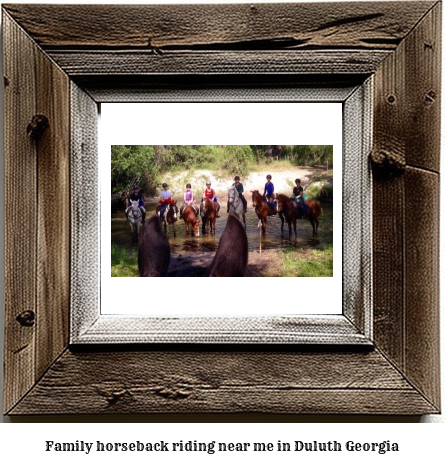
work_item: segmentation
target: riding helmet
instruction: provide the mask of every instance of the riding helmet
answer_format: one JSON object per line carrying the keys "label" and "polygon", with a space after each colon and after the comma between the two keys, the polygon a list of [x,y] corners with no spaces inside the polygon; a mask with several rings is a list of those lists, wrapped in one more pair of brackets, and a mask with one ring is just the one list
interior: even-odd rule
{"label": "riding helmet", "polygon": [[241,180],[240,179],[240,177],[239,176],[235,176],[234,180],[237,181]]}
{"label": "riding helmet", "polygon": [[186,188],[191,188],[191,184],[189,182],[186,186]]}
{"label": "riding helmet", "polygon": [[167,183],[163,183],[162,186],[164,188],[168,187]]}
{"label": "riding helmet", "polygon": [[134,185],[133,188],[133,190],[139,189],[139,186],[138,185]]}

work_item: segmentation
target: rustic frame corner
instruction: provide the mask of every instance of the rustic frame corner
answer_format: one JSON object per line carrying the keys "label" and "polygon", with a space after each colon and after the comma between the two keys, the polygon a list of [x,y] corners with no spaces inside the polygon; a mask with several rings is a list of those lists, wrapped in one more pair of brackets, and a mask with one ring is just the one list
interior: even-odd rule
{"label": "rustic frame corner", "polygon": [[[439,343],[439,210],[441,51],[441,1],[312,4],[196,5],[3,5],[2,16],[5,110],[5,364],[4,411],[8,415],[103,413],[237,413],[423,414],[440,412]],[[73,170],[72,154],[94,166],[93,148],[97,141],[94,119],[100,102],[147,99],[147,95],[169,89],[163,99],[187,97],[198,87],[211,91],[229,87],[239,91],[260,85],[269,89],[357,86],[373,77],[371,157],[374,174],[372,186],[372,307],[372,345],[267,346],[183,345],[91,347],[70,345],[70,304],[74,294],[82,296],[86,308],[91,304],[88,294],[78,293],[69,276],[82,265],[81,236],[72,232],[81,222],[82,210],[69,207],[73,190],[80,201],[88,189],[81,171]],[[27,219],[20,227],[13,200],[18,185],[23,186],[23,198],[36,200],[22,205]],[[426,208],[419,209],[417,197],[411,193],[412,184],[421,190]],[[72,125],[80,113],[85,116],[85,123]],[[53,210],[54,191],[62,208]],[[273,19],[285,16],[289,20],[275,25]]]}

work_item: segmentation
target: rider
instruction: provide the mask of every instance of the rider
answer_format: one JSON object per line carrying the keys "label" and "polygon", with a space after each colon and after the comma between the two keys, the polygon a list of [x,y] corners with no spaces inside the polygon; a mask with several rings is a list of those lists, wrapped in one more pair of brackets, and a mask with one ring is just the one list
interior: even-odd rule
{"label": "rider", "polygon": [[206,198],[214,202],[215,203],[216,211],[216,217],[219,218],[219,214],[220,206],[218,202],[217,201],[216,194],[213,188],[211,188],[211,182],[207,180],[206,184],[206,188],[204,192],[204,196],[201,200],[200,211],[202,216],[203,208],[203,204],[204,198]]}
{"label": "rider", "polygon": [[183,204],[180,209],[180,219],[184,219],[183,218],[182,214],[184,209],[188,206],[193,206],[195,209],[195,196],[192,190],[191,189],[191,185],[189,182],[186,186],[186,190],[184,193],[184,200]]}
{"label": "rider", "polygon": [[304,191],[303,187],[301,185],[301,180],[297,178],[295,181],[296,187],[294,187],[293,191],[293,195],[291,198],[298,203],[298,202],[303,201],[304,201],[306,197],[303,191]]}
{"label": "rider", "polygon": [[[243,194],[244,190],[243,185],[240,181],[240,177],[236,175],[234,179],[235,183],[231,185],[234,186],[238,192],[239,196],[241,199],[243,203],[244,209],[244,213],[246,213],[247,209],[247,201],[244,196]],[[229,200],[227,203],[227,213],[229,213]]]}
{"label": "rider", "polygon": [[160,194],[160,198],[159,203],[161,206],[160,210],[158,211],[158,215],[159,217],[163,216],[166,206],[171,203],[172,199],[172,194],[168,187],[167,183],[163,183],[162,186],[163,189]]}
{"label": "rider", "polygon": [[139,188],[136,184],[133,187],[133,192],[130,194],[128,203],[129,205],[125,212],[126,216],[126,222],[128,222],[128,214],[130,210],[131,206],[131,201],[139,201],[139,207],[141,211],[142,215],[142,223],[145,223],[146,215],[146,211],[144,205],[143,197],[141,193],[139,192]]}
{"label": "rider", "polygon": [[263,197],[265,197],[268,204],[270,208],[271,212],[272,215],[276,214],[276,212],[274,208],[274,186],[272,182],[271,181],[272,177],[269,173],[266,177],[267,181],[264,188]]}
{"label": "rider", "polygon": [[305,202],[306,198],[303,187],[301,185],[301,181],[298,177],[295,181],[296,186],[293,190],[293,194],[291,198],[301,207],[302,207],[304,215],[307,215],[309,208],[309,207]]}

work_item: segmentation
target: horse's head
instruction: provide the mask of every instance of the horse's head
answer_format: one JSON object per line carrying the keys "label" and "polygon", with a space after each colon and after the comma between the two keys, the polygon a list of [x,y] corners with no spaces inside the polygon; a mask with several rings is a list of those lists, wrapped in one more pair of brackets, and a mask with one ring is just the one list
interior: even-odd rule
{"label": "horse's head", "polygon": [[172,199],[169,205],[168,206],[168,213],[172,219],[173,223],[175,221],[177,221],[177,211],[178,211],[177,207],[177,203],[175,199]]}
{"label": "horse's head", "polygon": [[198,237],[199,237],[200,233],[200,226],[199,217],[196,217],[196,221],[193,223],[192,224],[192,230],[195,236]]}
{"label": "horse's head", "polygon": [[253,190],[255,191],[251,191],[252,195],[252,205],[254,208],[259,204],[262,199],[262,196],[260,195],[258,190]]}
{"label": "horse's head", "polygon": [[131,204],[131,208],[133,212],[136,212],[139,208],[139,200],[130,200]]}
{"label": "horse's head", "polygon": [[233,186],[228,189],[228,200],[229,204],[233,204],[235,201],[239,196],[237,189]]}
{"label": "horse's head", "polygon": [[282,211],[283,204],[284,202],[284,198],[282,194],[278,194],[276,197],[277,203],[277,209],[279,212]]}
{"label": "horse's head", "polygon": [[208,267],[188,267],[184,269],[168,273],[170,257],[170,246],[167,238],[162,231],[160,220],[156,215],[147,221],[144,227],[138,250],[138,265],[141,277],[164,276],[192,276],[215,277],[241,277],[245,275],[248,261],[248,245],[246,233],[242,225],[236,217],[229,215],[226,226],[219,243],[218,249],[212,262]]}
{"label": "horse's head", "polygon": [[203,204],[202,215],[203,216],[204,216],[213,210],[213,202],[207,198],[204,198]]}

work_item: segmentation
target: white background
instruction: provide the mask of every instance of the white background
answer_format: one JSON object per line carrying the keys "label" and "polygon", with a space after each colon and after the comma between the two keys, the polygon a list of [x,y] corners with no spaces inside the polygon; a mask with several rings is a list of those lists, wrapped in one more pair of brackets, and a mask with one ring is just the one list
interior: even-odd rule
{"label": "white background", "polygon": [[[265,145],[269,140],[291,145],[334,145],[334,151],[334,266],[334,276],[313,278],[243,278],[241,286],[240,278],[225,278],[218,286],[217,295],[223,295],[223,288],[231,288],[230,299],[214,297],[214,289],[203,285],[199,298],[212,304],[205,306],[195,306],[193,315],[200,311],[206,316],[237,315],[342,314],[342,203],[341,196],[342,150],[342,103],[170,103],[148,104],[137,103],[133,104],[101,104],[101,118],[99,135],[100,147],[101,196],[101,314],[125,314],[134,313],[136,308],[140,314],[161,315],[172,314],[173,310],[162,304],[153,308],[153,299],[139,298],[136,305],[128,305],[128,289],[144,290],[143,295],[147,296],[151,290],[158,295],[171,293],[171,283],[161,278],[111,278],[111,238],[110,229],[111,207],[110,197],[111,187],[111,145],[156,145],[229,144],[233,145],[252,144]],[[206,278],[181,278],[174,281],[175,296],[179,299],[192,286],[200,286]],[[173,305],[175,315],[190,315],[191,310],[187,306]],[[270,288],[270,297],[265,305],[263,292],[258,292],[258,286]],[[294,289],[294,301],[290,302],[287,294],[279,290],[285,287]],[[266,119],[264,115],[277,115]],[[122,121],[127,121],[123,129]]]}
{"label": "white background", "polygon": [[[44,440],[73,441],[77,440],[94,441],[121,441],[140,440],[145,441],[183,439],[215,439],[221,441],[273,441],[280,439],[286,441],[301,440],[336,440],[344,442],[348,440],[375,441],[387,440],[398,441],[402,451],[397,454],[380,455],[375,453],[312,454],[281,456],[266,454],[262,456],[252,455],[184,455],[179,458],[183,463],[224,462],[242,463],[247,460],[254,460],[258,463],[268,463],[272,461],[282,463],[327,463],[355,464],[401,463],[399,462],[441,464],[444,456],[443,441],[445,434],[445,417],[441,415],[423,416],[421,422],[441,422],[428,425],[391,423],[419,420],[415,418],[394,417],[346,416],[295,417],[289,416],[249,417],[249,421],[261,421],[266,423],[252,425],[244,423],[246,416],[200,416],[195,424],[161,424],[167,422],[184,421],[184,417],[164,416],[142,416],[116,417],[112,416],[74,417],[70,416],[52,417],[33,417],[14,420],[16,424],[8,424],[12,419],[3,417],[4,424],[0,425],[0,458],[1,462],[61,464],[62,459],[65,465],[82,463],[85,459],[89,463],[121,464],[124,460],[133,464],[154,462],[161,459],[163,463],[175,463],[179,460],[175,456],[167,457],[160,455],[106,455],[99,461],[97,454],[85,456],[81,453],[57,453],[49,454],[44,452]],[[3,359],[3,342],[4,320],[2,311],[0,325],[0,354]],[[442,398],[444,402],[445,369],[444,365],[445,355],[442,343]],[[149,422],[144,424],[89,424],[93,421],[100,422]],[[445,189],[441,191],[441,217],[445,219]],[[443,246],[441,256],[441,275],[445,269]],[[3,173],[0,173],[0,191],[3,192]],[[442,147],[445,146],[444,131],[442,118]],[[4,219],[4,202],[0,202],[1,215]],[[29,424],[25,422],[50,422],[42,425]],[[0,228],[0,240],[4,244],[3,228]],[[320,424],[302,424],[301,422],[325,422]],[[61,426],[51,422],[69,422]],[[4,257],[2,245],[0,252],[3,264]],[[444,334],[444,317],[440,326]],[[71,3],[91,3],[79,0]],[[186,417],[190,421],[194,421],[194,417]],[[5,270],[1,266],[2,278]],[[347,423],[331,424],[336,421]],[[122,3],[118,1],[101,3]],[[186,3],[186,1],[174,2],[170,3]],[[238,3],[251,3],[242,0]],[[213,421],[221,423],[206,424]],[[232,422],[228,425],[221,422]],[[61,3],[57,1],[45,3]],[[368,423],[355,424],[364,421]],[[442,232],[442,245],[444,237]]]}

